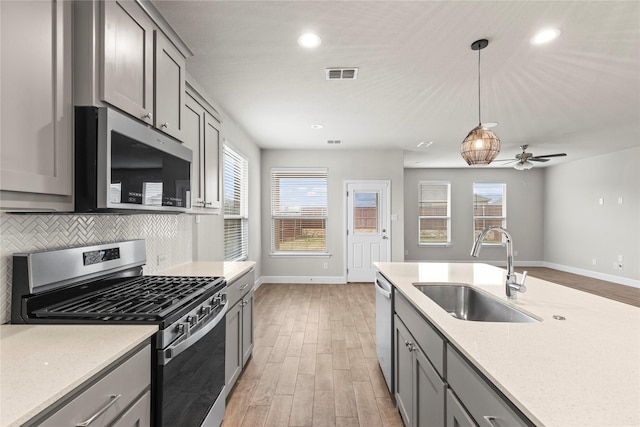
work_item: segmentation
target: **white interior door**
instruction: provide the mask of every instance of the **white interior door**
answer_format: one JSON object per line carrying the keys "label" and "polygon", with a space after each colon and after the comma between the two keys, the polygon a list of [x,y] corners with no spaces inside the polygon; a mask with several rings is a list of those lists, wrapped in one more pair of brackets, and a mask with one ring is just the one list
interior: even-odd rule
{"label": "white interior door", "polygon": [[346,183],[347,191],[347,251],[347,282],[373,282],[375,278],[374,262],[386,262],[390,260],[390,230],[389,181],[351,181]]}

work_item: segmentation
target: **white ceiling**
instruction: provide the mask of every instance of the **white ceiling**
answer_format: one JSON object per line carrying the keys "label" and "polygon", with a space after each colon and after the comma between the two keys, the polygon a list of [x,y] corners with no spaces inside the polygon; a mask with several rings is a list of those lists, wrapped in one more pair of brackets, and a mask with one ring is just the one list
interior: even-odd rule
{"label": "white ceiling", "polygon": [[[469,47],[476,39],[487,38],[491,44],[481,52],[482,122],[499,122],[493,130],[503,142],[499,158],[511,158],[520,151],[519,146],[526,143],[535,156],[565,151],[569,155],[536,166],[550,165],[640,145],[640,2],[634,1],[218,1],[155,0],[155,5],[195,54],[186,61],[189,72],[221,108],[238,122],[258,145],[267,149],[359,149],[400,148],[405,150],[405,167],[467,167],[459,153],[460,142],[478,122],[477,73],[478,54]],[[325,81],[325,68],[329,67],[359,67],[357,81]],[[541,27],[561,28],[561,37],[548,45],[534,46],[528,41]],[[314,50],[302,49],[297,43],[298,36],[311,30],[322,37],[322,45]],[[415,147],[421,141],[435,141],[427,150]],[[326,140],[342,140],[340,146],[328,145]],[[324,124],[324,129],[313,130],[311,124]]]}

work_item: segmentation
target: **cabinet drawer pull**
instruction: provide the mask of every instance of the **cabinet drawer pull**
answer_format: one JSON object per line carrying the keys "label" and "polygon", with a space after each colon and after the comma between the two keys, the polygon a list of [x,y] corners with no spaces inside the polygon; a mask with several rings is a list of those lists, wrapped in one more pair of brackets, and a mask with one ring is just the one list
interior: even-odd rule
{"label": "cabinet drawer pull", "polygon": [[98,410],[95,414],[85,421],[80,423],[76,423],[76,427],[87,427],[92,423],[112,406],[122,395],[118,394],[119,395],[109,395],[109,402],[105,406]]}
{"label": "cabinet drawer pull", "polygon": [[490,427],[498,427],[498,425],[494,423],[494,420],[496,420],[496,417],[492,416],[485,416],[483,417],[487,423]]}
{"label": "cabinet drawer pull", "polygon": [[169,126],[168,122],[164,122],[161,126],[163,128],[168,128],[168,124]]}
{"label": "cabinet drawer pull", "polygon": [[247,289],[246,288],[250,285],[247,283],[242,285],[238,288],[241,290]]}

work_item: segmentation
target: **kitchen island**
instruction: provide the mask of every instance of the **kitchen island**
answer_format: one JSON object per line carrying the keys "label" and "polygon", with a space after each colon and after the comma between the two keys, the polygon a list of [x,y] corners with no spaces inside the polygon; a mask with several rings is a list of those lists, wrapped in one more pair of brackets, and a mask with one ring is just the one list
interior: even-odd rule
{"label": "kitchen island", "polygon": [[[432,324],[448,343],[460,353],[501,393],[534,424],[549,426],[640,426],[640,309],[635,307],[531,277],[527,279],[527,293],[518,294],[518,300],[507,300],[504,289],[505,270],[481,263],[376,263],[378,269],[425,319]],[[480,289],[541,320],[537,323],[503,323],[466,321],[454,318],[413,285],[419,283],[464,283]],[[566,320],[558,320],[553,316],[560,316]]]}

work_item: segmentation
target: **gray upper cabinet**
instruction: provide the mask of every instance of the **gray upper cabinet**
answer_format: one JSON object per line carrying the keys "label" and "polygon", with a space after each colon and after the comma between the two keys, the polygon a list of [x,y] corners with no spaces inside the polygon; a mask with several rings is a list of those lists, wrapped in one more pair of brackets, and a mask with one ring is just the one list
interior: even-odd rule
{"label": "gray upper cabinet", "polygon": [[1,52],[0,149],[2,153],[0,167],[0,205],[4,210],[25,211],[37,210],[52,211],[73,211],[73,178],[72,161],[73,157],[72,55],[71,1],[0,1]]}
{"label": "gray upper cabinet", "polygon": [[154,23],[136,2],[118,0],[102,2],[104,10],[104,31],[102,71],[103,78],[102,91],[102,97],[105,101],[138,118],[153,125],[153,108],[154,104],[153,81],[153,45]]}
{"label": "gray upper cabinet", "polygon": [[220,133],[220,122],[212,112],[214,109],[188,84],[185,99],[183,137],[183,143],[193,151],[191,179],[192,213],[220,213],[222,189],[220,176],[221,170],[221,161],[222,145]]}
{"label": "gray upper cabinet", "polygon": [[183,125],[183,113],[185,101],[185,58],[166,36],[159,31],[155,31],[155,119],[156,127],[179,140],[183,139],[182,131]]}
{"label": "gray upper cabinet", "polygon": [[183,124],[185,81],[186,72],[185,59],[190,53],[188,49],[169,27],[158,25],[161,21],[151,3],[139,3],[133,0],[87,1],[74,1],[74,73],[74,100],[77,105],[100,105],[109,104],[181,141]]}

